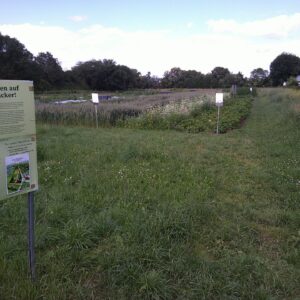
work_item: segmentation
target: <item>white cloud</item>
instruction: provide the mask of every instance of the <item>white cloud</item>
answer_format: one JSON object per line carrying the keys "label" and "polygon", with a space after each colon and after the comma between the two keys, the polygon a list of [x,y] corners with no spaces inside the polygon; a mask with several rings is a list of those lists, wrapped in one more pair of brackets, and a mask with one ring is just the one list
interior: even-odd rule
{"label": "white cloud", "polygon": [[210,29],[215,33],[229,33],[242,35],[247,36],[255,37],[278,38],[285,38],[292,34],[296,32],[300,32],[300,13],[296,13],[292,15],[282,15],[262,20],[257,20],[250,22],[237,22],[233,20],[226,20],[222,19],[218,20],[211,20],[207,22]]}
{"label": "white cloud", "polygon": [[187,28],[189,29],[193,27],[193,23],[192,22],[188,22],[186,25]]}
{"label": "white cloud", "polygon": [[75,22],[81,22],[87,19],[87,17],[85,16],[76,15],[74,16],[70,16],[69,19]]}
{"label": "white cloud", "polygon": [[247,77],[254,68],[261,67],[267,70],[271,61],[279,54],[284,51],[290,52],[300,56],[300,37],[281,40],[274,40],[249,38],[239,35],[215,32],[210,34],[176,36],[174,32],[162,30],[152,31],[128,31],[117,28],[107,27],[96,25],[82,28],[78,30],[70,30],[57,26],[24,24],[14,25],[0,25],[0,32],[16,38],[25,45],[27,49],[36,55],[40,52],[50,51],[61,62],[64,69],[69,69],[79,61],[86,61],[92,59],[113,59],[119,64],[123,64],[136,69],[144,74],[149,71],[155,75],[161,76],[167,70],[173,67],[179,67],[186,70],[193,69],[206,73],[211,71],[214,67],[219,66],[227,67],[233,72],[241,71]]}

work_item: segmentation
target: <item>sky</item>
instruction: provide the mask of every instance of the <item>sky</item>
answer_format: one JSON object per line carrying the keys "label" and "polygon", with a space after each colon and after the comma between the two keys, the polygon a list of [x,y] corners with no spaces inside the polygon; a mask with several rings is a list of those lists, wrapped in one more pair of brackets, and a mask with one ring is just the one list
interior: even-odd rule
{"label": "sky", "polygon": [[0,30],[1,34],[16,38],[33,54],[49,51],[61,64],[64,70],[70,69],[79,62],[94,59],[112,59],[116,62],[138,70],[143,74],[149,72],[153,75],[162,76],[164,72],[176,66],[184,70],[196,70],[206,74],[218,65],[227,68],[234,73],[241,72],[248,77],[253,69],[260,67],[269,70],[270,63],[283,51],[300,56],[300,0],[249,0],[245,1],[197,0],[130,0],[126,1],[116,0],[102,1],[90,0],[82,1],[57,0],[45,1],[39,0],[15,1],[0,0],[1,7],[0,22]]}

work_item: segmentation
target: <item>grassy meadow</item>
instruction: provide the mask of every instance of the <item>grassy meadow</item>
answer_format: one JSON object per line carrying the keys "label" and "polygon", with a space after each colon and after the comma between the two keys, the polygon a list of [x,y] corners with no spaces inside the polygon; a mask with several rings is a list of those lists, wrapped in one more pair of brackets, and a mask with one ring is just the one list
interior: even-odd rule
{"label": "grassy meadow", "polygon": [[219,136],[208,130],[197,134],[170,130],[151,130],[115,127],[98,129],[84,126],[67,126],[38,123],[38,159],[40,191],[36,193],[36,262],[37,280],[33,285],[28,277],[27,256],[27,217],[26,197],[22,196],[0,201],[0,299],[300,299],[300,293],[300,200],[300,90],[263,89],[247,109],[247,119],[237,128]]}

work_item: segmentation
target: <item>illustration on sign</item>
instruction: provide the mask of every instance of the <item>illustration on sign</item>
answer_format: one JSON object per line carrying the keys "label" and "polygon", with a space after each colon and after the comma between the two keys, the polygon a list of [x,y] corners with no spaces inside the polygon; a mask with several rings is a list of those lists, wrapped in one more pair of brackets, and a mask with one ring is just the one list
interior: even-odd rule
{"label": "illustration on sign", "polygon": [[15,155],[6,157],[5,160],[6,169],[7,173],[6,175],[7,181],[7,193],[9,194],[22,191],[26,191],[26,190],[30,189],[30,172],[29,157],[29,153],[25,153],[23,154]]}

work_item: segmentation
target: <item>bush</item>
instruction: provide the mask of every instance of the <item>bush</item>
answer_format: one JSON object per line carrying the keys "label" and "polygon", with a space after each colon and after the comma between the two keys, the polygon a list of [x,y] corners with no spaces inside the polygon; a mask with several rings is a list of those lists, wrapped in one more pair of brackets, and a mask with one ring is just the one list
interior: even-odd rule
{"label": "bush", "polygon": [[238,128],[242,125],[243,121],[247,118],[250,113],[252,105],[252,100],[251,102],[250,98],[245,98],[241,97],[234,100],[231,99],[226,102],[225,101],[224,109],[222,110],[220,123],[219,127],[220,133],[224,133],[228,131],[233,129]]}
{"label": "bush", "polygon": [[290,77],[287,82],[287,86],[292,87],[297,87],[298,86],[298,82],[295,77]]}
{"label": "bush", "polygon": [[255,96],[257,95],[257,91],[256,88],[252,87],[252,92],[251,94],[250,87],[238,87],[237,90],[237,96],[247,96],[251,95]]}
{"label": "bush", "polygon": [[213,111],[215,111],[215,107],[214,103],[206,101],[201,105],[196,106],[191,112],[191,116],[195,118],[200,116],[204,114],[202,113],[209,113]]}
{"label": "bush", "polygon": [[[194,133],[205,131],[216,131],[217,115],[217,107],[212,103],[204,103],[206,104],[194,108],[189,115],[179,114],[161,115],[157,114],[148,114],[142,115],[137,118],[132,118],[128,119],[123,122],[119,122],[118,125],[130,128],[159,129],[172,129]],[[219,132],[224,133],[235,128],[239,128],[250,113],[252,105],[251,97],[242,96],[224,100],[224,105],[221,110],[221,117],[219,127]]]}
{"label": "bush", "polygon": [[190,118],[188,119],[186,119],[179,123],[173,128],[179,130],[183,130],[192,133],[196,133],[204,131],[209,127],[200,119]]}

